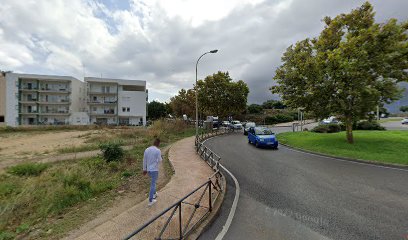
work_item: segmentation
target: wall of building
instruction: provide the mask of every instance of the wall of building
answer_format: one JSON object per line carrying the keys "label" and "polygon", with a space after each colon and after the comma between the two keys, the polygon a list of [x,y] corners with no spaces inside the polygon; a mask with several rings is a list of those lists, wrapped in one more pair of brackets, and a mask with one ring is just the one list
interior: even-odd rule
{"label": "wall of building", "polygon": [[6,80],[6,125],[15,127],[19,125],[18,120],[18,108],[19,110],[18,101],[18,74],[11,73],[7,73],[5,78]]}
{"label": "wall of building", "polygon": [[[80,125],[91,124],[98,119],[102,121],[106,120],[107,124],[116,124],[118,119],[122,119],[122,123],[137,125],[141,122],[146,125],[146,103],[147,99],[146,82],[139,80],[130,80],[99,78],[85,78],[85,83],[79,80],[68,76],[58,76],[29,74],[7,73],[5,77],[0,79],[0,116],[5,115],[5,125],[14,126],[28,124],[30,118],[35,118],[35,123],[47,120],[48,123],[53,123],[53,120],[67,124],[75,124]],[[68,108],[70,115],[66,114],[54,114],[43,109],[47,104],[49,109],[52,104],[38,103],[40,94],[45,96],[49,95],[47,99],[53,98],[49,101],[60,102],[63,95],[65,101],[69,98],[70,104],[63,107]],[[41,83],[47,83],[42,80],[51,80],[56,83],[49,83],[48,88],[56,87],[57,91],[59,89],[58,84],[65,84],[69,81],[70,94],[50,94],[41,89]],[[32,82],[34,88],[39,82],[40,86],[40,91],[21,91],[19,94],[19,78],[25,79],[24,82]],[[97,98],[97,104],[89,104],[91,92],[104,93],[108,94],[96,94]],[[94,116],[90,115],[94,106],[98,111],[102,113]],[[114,109],[114,113],[99,111],[107,108]],[[19,110],[31,113],[21,114],[19,120]],[[36,114],[38,110],[44,110],[40,114]],[[23,102],[19,105],[19,96]],[[91,87],[87,86],[88,80]],[[56,112],[61,111],[57,108]],[[110,90],[106,90],[108,86]],[[33,100],[33,104],[29,103]]]}
{"label": "wall of building", "polygon": [[5,125],[6,105],[6,81],[5,77],[1,71],[0,73],[0,126],[3,125]]}
{"label": "wall of building", "polygon": [[118,103],[118,113],[119,117],[135,117],[130,119],[131,123],[130,124],[134,125],[138,125],[141,117],[144,126],[146,123],[146,92],[142,91],[123,91],[121,86],[119,86]]}
{"label": "wall of building", "polygon": [[83,112],[87,112],[88,108],[87,107],[87,98],[86,83],[76,79],[72,79],[74,80],[71,80],[71,97],[70,95],[71,103],[71,113]]}

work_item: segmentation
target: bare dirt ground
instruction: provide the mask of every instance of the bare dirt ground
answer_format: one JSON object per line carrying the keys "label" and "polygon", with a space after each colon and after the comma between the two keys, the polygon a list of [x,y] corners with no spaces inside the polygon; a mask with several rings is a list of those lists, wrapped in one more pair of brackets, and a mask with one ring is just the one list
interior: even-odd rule
{"label": "bare dirt ground", "polygon": [[99,130],[91,130],[87,131],[69,131],[35,132],[5,133],[0,135],[0,169],[13,163],[14,164],[41,158],[48,156],[52,156],[56,155],[58,149],[70,147],[78,147],[84,145],[89,136],[94,134],[98,134]]}

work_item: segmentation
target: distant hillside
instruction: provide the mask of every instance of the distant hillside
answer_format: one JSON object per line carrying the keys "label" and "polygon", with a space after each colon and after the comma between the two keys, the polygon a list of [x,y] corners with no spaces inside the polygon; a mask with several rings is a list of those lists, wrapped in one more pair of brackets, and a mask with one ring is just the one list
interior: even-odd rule
{"label": "distant hillside", "polygon": [[398,113],[400,112],[399,109],[400,106],[408,105],[408,83],[404,82],[405,83],[399,83],[400,87],[405,88],[405,91],[403,96],[404,97],[399,100],[391,104],[385,106],[391,114],[392,113]]}

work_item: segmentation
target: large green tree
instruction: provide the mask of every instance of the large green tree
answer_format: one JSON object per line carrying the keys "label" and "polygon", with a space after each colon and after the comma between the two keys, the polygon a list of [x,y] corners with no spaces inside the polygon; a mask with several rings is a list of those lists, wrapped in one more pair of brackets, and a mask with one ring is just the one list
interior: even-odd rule
{"label": "large green tree", "polygon": [[165,103],[158,102],[156,101],[151,101],[153,102],[148,103],[148,118],[152,120],[155,120],[164,117],[168,114]]}
{"label": "large green tree", "polygon": [[257,114],[262,113],[263,109],[264,108],[260,105],[256,104],[252,104],[247,107],[247,112],[251,114]]}
{"label": "large green tree", "polygon": [[189,117],[193,117],[195,113],[195,91],[192,89],[184,90],[186,89],[182,89],[177,93],[179,94],[175,96],[170,99],[170,101],[169,105],[174,115],[181,117],[185,114]]}
{"label": "large green tree", "polygon": [[376,106],[391,102],[399,98],[401,92],[396,82],[408,80],[408,38],[407,34],[408,22],[398,23],[395,18],[381,24],[375,23],[373,8],[371,4],[367,2],[360,7],[347,14],[341,14],[332,19],[328,17],[324,18],[325,28],[317,38],[303,40],[288,48],[282,57],[283,65],[277,69],[275,77],[279,85],[271,88],[272,92],[280,94],[285,104],[294,108],[302,107],[307,111],[312,113],[319,118],[323,118],[333,114],[339,116],[346,126],[346,135],[349,143],[353,143],[352,126],[354,122],[366,117],[368,113],[375,110]]}
{"label": "large green tree", "polygon": [[270,100],[266,101],[262,103],[262,107],[265,109],[284,109],[287,107],[281,102],[283,101],[275,100]]}
{"label": "large green tree", "polygon": [[408,112],[408,106],[402,106],[398,109],[403,112]]}
{"label": "large green tree", "polygon": [[204,80],[199,80],[197,86],[200,109],[204,111],[205,114],[223,117],[231,115],[235,115],[243,113],[246,109],[247,99],[249,93],[249,89],[246,83],[241,80],[234,82],[228,72],[222,72],[220,71],[212,75],[207,76]]}

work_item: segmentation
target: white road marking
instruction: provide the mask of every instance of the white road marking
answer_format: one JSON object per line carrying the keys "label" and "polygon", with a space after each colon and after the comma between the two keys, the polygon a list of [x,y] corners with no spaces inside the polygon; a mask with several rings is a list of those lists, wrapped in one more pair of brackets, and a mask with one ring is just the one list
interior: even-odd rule
{"label": "white road marking", "polygon": [[[235,214],[239,198],[240,192],[240,187],[238,181],[232,173],[225,167],[221,164],[218,165],[225,170],[232,178],[234,181],[236,189],[235,194],[235,195],[231,209],[225,224],[224,225],[222,229],[215,239],[216,240],[222,240],[223,238],[227,232],[231,224]],[[212,138],[214,137],[212,137],[203,141],[203,144],[208,140]]]}
{"label": "white road marking", "polygon": [[227,169],[222,165],[220,163],[220,167],[224,169],[233,179],[235,183],[236,188],[235,195],[231,209],[226,222],[221,231],[217,236],[215,239],[218,240],[222,240],[225,235],[227,232],[231,224],[234,217],[237,206],[240,193],[240,187],[238,182],[234,175]]}
{"label": "white road marking", "polygon": [[408,172],[408,169],[404,169],[400,168],[391,167],[379,165],[368,163],[359,162],[355,161],[342,159],[328,156],[325,156],[317,154],[306,152],[294,149],[293,148],[282,145],[280,146],[282,146],[291,151],[292,151],[304,154],[326,158],[344,162],[346,162],[363,165],[375,167],[387,169],[403,171]]}

